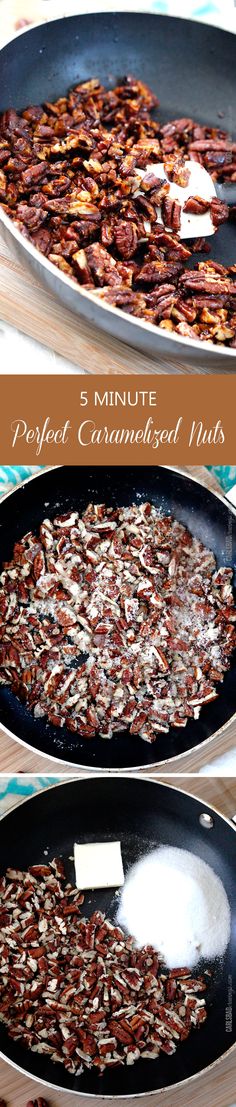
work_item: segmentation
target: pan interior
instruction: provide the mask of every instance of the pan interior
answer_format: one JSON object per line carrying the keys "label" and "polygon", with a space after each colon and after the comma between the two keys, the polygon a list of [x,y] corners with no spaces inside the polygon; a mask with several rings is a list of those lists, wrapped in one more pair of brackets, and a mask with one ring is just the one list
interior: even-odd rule
{"label": "pan interior", "polygon": [[[73,16],[53,21],[28,30],[3,48],[1,52],[0,97],[0,112],[12,106],[21,110],[29,104],[38,104],[55,99],[67,93],[70,87],[95,76],[109,89],[127,73],[132,73],[150,85],[161,103],[157,115],[162,123],[175,118],[188,116],[201,123],[225,129],[236,138],[236,89],[233,77],[235,66],[235,36],[216,28],[177,18],[145,13],[117,12]],[[214,259],[226,264],[235,264],[236,227],[232,224],[222,228],[211,240],[211,253]]]}
{"label": "pan interior", "polygon": [[[227,1031],[225,1012],[228,1002],[228,995],[235,969],[235,934],[236,914],[235,891],[236,838],[233,829],[218,816],[214,815],[214,826],[211,832],[204,830],[198,821],[203,804],[174,789],[141,779],[109,776],[64,783],[42,793],[15,810],[2,821],[1,842],[1,872],[9,865],[24,868],[33,863],[44,863],[61,854],[65,860],[68,877],[74,881],[73,866],[69,859],[73,851],[74,841],[120,840],[125,874],[135,861],[161,843],[187,848],[211,865],[223,882],[229,899],[232,915],[232,937],[224,959],[212,965],[213,977],[207,996],[208,1018],[199,1032],[193,1032],[172,1057],[161,1055],[157,1061],[141,1061],[130,1067],[107,1072],[101,1077],[88,1070],[77,1079],[67,1073],[61,1065],[54,1065],[46,1058],[23,1050],[20,1046],[11,1042],[2,1026],[0,1030],[0,1043],[3,1054],[39,1080],[43,1080],[69,1090],[94,1095],[134,1095],[153,1091],[189,1078],[214,1061],[235,1042],[235,1027]],[[112,890],[86,894],[84,914],[89,915],[98,908],[115,918],[118,901]]]}
{"label": "pan interior", "polygon": [[[10,559],[14,542],[30,529],[37,529],[45,515],[53,518],[55,514],[76,508],[82,512],[90,500],[115,505],[124,505],[149,499],[165,512],[173,514],[214,551],[218,566],[226,564],[234,565],[236,546],[236,520],[226,504],[186,476],[159,466],[147,468],[112,468],[106,471],[103,467],[93,468],[61,467],[41,474],[18,489],[0,505],[0,562]],[[199,720],[190,720],[182,732],[172,727],[168,735],[160,735],[154,744],[144,743],[141,738],[131,737],[125,730],[108,741],[98,738],[86,741],[75,735],[71,735],[65,727],[59,730],[43,719],[35,720],[27,708],[21,704],[8,688],[0,687],[0,722],[27,744],[49,756],[95,769],[102,768],[129,769],[162,761],[186,752],[209,737],[229,720],[236,711],[235,660],[232,658],[231,666],[219,688],[219,697],[203,708]]]}
{"label": "pan interior", "polygon": [[188,114],[214,126],[223,126],[235,134],[236,91],[233,81],[235,36],[217,28],[182,19],[145,13],[117,12],[77,15],[48,22],[32,28],[9,43],[2,49],[0,95],[0,112],[12,106],[20,111],[30,103],[42,103],[46,99],[62,96],[73,85],[96,76],[109,88],[126,73],[132,73],[151,84],[160,102],[160,117],[162,121],[184,115],[187,107]]}

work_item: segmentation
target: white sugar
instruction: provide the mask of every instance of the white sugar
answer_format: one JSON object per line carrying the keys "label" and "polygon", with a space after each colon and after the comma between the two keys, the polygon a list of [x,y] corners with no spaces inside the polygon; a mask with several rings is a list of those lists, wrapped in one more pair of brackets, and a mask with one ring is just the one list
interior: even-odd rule
{"label": "white sugar", "polygon": [[119,924],[133,936],[138,946],[150,944],[161,954],[169,968],[184,966],[193,967],[201,957],[209,961],[224,954],[230,938],[230,909],[228,899],[221,880],[209,865],[193,854],[182,849],[166,846],[161,846],[137,863],[130,871],[123,887],[117,917]]}

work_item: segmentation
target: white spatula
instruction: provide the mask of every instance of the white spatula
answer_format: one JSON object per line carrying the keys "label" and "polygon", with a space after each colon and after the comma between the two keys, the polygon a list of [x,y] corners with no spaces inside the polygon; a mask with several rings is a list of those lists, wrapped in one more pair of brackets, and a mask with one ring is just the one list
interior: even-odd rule
{"label": "white spatula", "polygon": [[[170,181],[165,172],[163,163],[150,163],[145,170],[137,169],[136,174],[140,180],[149,172],[154,174],[158,180],[168,181],[169,187],[168,198],[179,201],[181,208],[180,229],[177,234],[183,239],[207,237],[215,233],[217,229],[212,220],[210,210],[203,214],[192,214],[182,211],[186,201],[189,197],[199,197],[205,200],[220,199],[230,205],[236,205],[236,182],[228,185],[215,183],[204,167],[195,161],[190,160],[185,163],[190,175],[187,187],[182,187]],[[157,208],[157,222],[163,223],[161,208]],[[145,194],[147,199],[150,197]]]}

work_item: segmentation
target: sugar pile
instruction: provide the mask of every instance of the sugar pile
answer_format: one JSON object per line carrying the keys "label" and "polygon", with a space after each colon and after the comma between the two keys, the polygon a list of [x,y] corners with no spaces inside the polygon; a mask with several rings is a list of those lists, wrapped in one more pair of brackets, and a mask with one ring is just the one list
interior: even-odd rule
{"label": "sugar pile", "polygon": [[230,939],[230,906],[222,882],[209,865],[193,854],[180,848],[161,846],[145,857],[130,870],[122,890],[117,918],[118,923],[133,936],[138,946],[150,944],[161,953],[169,968],[184,966],[193,967],[202,958],[210,960],[223,955]]}

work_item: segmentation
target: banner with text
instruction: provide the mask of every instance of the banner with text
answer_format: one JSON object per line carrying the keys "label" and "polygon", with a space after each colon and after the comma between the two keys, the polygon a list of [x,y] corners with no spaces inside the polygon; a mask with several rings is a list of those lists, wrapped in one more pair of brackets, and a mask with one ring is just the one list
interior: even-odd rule
{"label": "banner with text", "polygon": [[214,377],[158,376],[148,375],[144,378],[114,377],[109,380],[104,374],[98,378],[77,376],[9,376],[2,376],[2,396],[0,412],[1,463],[58,464],[98,465],[211,464],[235,463],[236,453],[235,429],[236,411],[236,376],[220,375]]}

